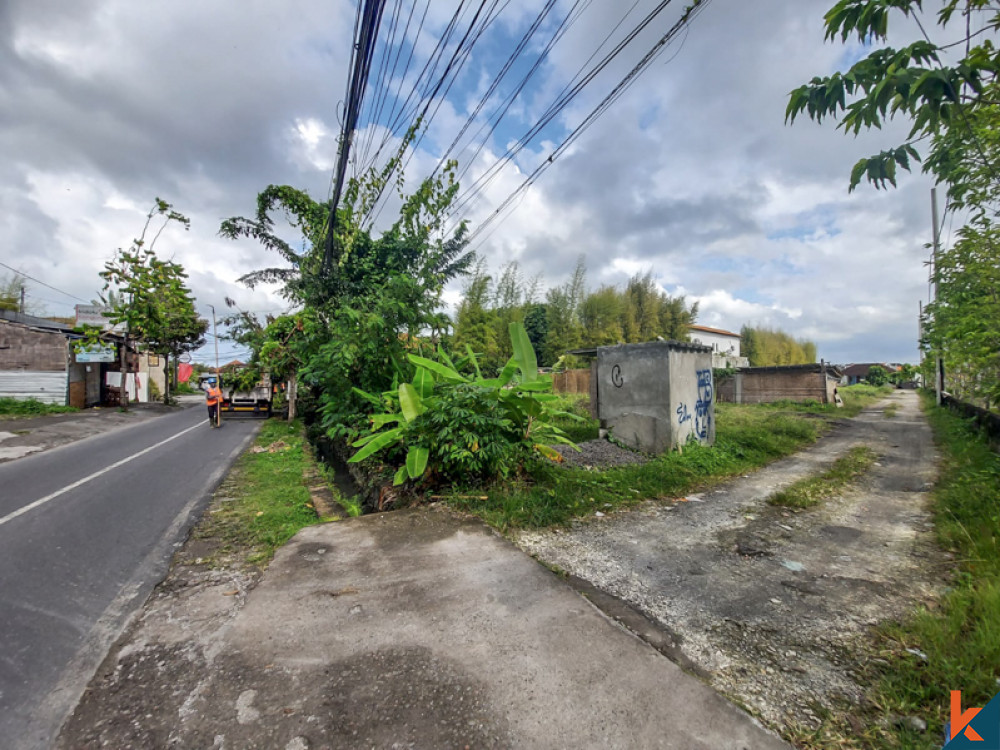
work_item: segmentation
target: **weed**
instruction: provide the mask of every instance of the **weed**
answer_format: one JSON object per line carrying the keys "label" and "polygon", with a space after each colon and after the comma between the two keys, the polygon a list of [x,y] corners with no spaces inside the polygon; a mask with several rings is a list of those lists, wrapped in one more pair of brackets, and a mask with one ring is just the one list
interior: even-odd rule
{"label": "weed", "polygon": [[0,415],[23,416],[37,416],[41,415],[76,412],[77,408],[65,405],[44,403],[35,399],[18,399],[5,397],[0,399]]}
{"label": "weed", "polygon": [[895,403],[887,405],[884,409],[883,414],[884,418],[894,418],[897,414],[899,407],[899,405]]}
{"label": "weed", "polygon": [[851,447],[847,454],[837,459],[829,470],[817,476],[808,477],[793,483],[788,487],[772,494],[768,499],[769,504],[779,506],[804,509],[815,506],[823,500],[837,495],[849,484],[867,471],[877,459],[877,454],[865,445]]}
{"label": "weed", "polygon": [[664,454],[647,463],[599,471],[557,466],[549,463],[537,463],[527,479],[489,489],[486,500],[451,498],[448,504],[477,515],[498,529],[533,528],[567,524],[572,518],[591,514],[595,511],[608,512],[652,498],[672,497],[756,468],[795,451],[815,440],[828,424],[824,421],[759,406],[718,404],[716,408],[716,446],[691,445],[681,453]]}
{"label": "weed", "polygon": [[298,421],[290,423],[272,419],[263,424],[254,445],[266,448],[281,441],[286,447],[274,452],[246,452],[237,462],[231,474],[233,499],[224,503],[200,524],[195,534],[201,538],[215,538],[221,542],[223,552],[243,554],[247,563],[263,565],[271,559],[275,551],[302,528],[318,523],[317,515],[311,504],[311,497],[303,479],[308,460],[303,450],[304,437],[301,425]]}

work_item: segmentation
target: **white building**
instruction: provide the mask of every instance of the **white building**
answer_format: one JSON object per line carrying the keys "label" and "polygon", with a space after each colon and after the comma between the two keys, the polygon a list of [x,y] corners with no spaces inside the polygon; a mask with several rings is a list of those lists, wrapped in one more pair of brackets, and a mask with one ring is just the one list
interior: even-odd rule
{"label": "white building", "polygon": [[749,363],[740,353],[741,334],[721,329],[698,325],[690,325],[689,330],[689,336],[692,341],[713,348],[713,367],[719,368],[732,367],[746,367]]}

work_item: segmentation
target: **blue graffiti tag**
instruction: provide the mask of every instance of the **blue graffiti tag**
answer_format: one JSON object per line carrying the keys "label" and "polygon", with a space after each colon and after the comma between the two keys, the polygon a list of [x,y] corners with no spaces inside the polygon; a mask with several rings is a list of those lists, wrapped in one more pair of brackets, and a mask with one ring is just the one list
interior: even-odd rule
{"label": "blue graffiti tag", "polygon": [[711,369],[697,370],[698,398],[695,405],[695,413],[694,432],[702,439],[708,439],[711,427],[712,415],[711,408],[714,389]]}
{"label": "blue graffiti tag", "polygon": [[677,409],[676,412],[678,416],[678,424],[683,424],[688,421],[692,418],[691,414],[689,413],[687,405],[682,403]]}

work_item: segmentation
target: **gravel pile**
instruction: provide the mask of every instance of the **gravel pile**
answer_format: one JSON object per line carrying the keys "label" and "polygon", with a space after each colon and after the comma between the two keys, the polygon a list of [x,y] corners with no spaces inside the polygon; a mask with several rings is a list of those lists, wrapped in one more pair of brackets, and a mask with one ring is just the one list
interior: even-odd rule
{"label": "gravel pile", "polygon": [[608,468],[633,464],[640,464],[651,460],[649,456],[623,448],[604,439],[598,439],[579,443],[580,453],[567,446],[554,446],[563,456],[566,463],[570,465],[591,468]]}

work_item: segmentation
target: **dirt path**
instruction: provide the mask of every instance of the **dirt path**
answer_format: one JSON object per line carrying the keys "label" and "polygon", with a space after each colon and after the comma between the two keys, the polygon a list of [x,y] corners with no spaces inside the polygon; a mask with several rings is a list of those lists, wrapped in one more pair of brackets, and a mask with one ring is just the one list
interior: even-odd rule
{"label": "dirt path", "polygon": [[[857,645],[876,623],[902,615],[917,602],[933,597],[941,580],[943,555],[933,542],[931,520],[926,508],[936,462],[932,437],[913,392],[897,391],[888,399],[839,426],[810,449],[685,502],[661,502],[577,524],[569,530],[523,533],[515,540],[524,549],[638,608],[670,633],[680,661],[776,729],[817,724],[816,707],[858,702],[865,688],[855,680]],[[869,445],[880,457],[871,471],[845,494],[808,511],[794,512],[766,505],[768,494],[798,479],[824,471],[838,457],[857,444]]]}

